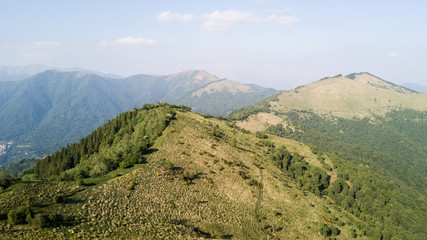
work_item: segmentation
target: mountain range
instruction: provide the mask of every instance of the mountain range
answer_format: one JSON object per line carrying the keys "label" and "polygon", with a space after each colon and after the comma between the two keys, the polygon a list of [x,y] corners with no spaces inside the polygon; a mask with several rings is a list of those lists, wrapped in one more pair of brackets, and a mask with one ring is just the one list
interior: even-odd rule
{"label": "mountain range", "polygon": [[[120,114],[80,140],[40,159],[28,168],[30,162],[20,161],[16,166],[27,164],[27,169],[13,178],[0,172],[0,238],[45,239],[82,238],[211,239],[427,239],[427,172],[427,106],[426,95],[398,86],[367,73],[356,73],[345,76],[326,78],[298,88],[273,95],[255,103],[235,110],[225,118],[195,113],[189,107],[164,103],[147,104]],[[196,97],[236,85],[223,79],[227,82],[220,86],[215,84],[192,91],[191,95]],[[210,81],[214,76],[199,71],[190,77],[196,84]],[[85,100],[94,101],[102,95],[95,92],[93,97]],[[21,107],[28,104],[41,105],[39,101],[27,101]],[[46,90],[43,95],[32,99],[42,99],[50,93]],[[238,86],[239,91],[246,91],[248,87]],[[167,87],[182,89],[186,87],[181,85]],[[86,113],[86,119],[95,114]],[[74,78],[76,73],[68,73]]]}
{"label": "mountain range", "polygon": [[47,70],[25,79],[18,81],[0,81],[0,144],[7,147],[7,154],[0,156],[1,163],[23,158],[39,157],[52,152],[69,143],[76,141],[121,112],[150,103],[161,101],[187,105],[201,113],[209,113],[213,115],[224,115],[235,109],[257,101],[278,92],[277,90],[242,84],[228,79],[221,79],[204,71],[198,70],[190,70],[175,74],[163,76],[137,75],[126,78],[114,79],[86,71],[70,72],[65,72],[54,70]]}

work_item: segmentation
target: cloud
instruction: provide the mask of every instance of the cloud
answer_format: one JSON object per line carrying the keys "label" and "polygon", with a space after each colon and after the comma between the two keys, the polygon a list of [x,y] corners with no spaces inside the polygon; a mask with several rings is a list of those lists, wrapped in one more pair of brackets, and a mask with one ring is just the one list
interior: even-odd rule
{"label": "cloud", "polygon": [[117,45],[118,44],[127,45],[147,45],[145,46],[151,45],[155,45],[156,43],[154,40],[137,37],[133,37],[129,36],[128,37],[120,38],[116,40]]}
{"label": "cloud", "polygon": [[230,29],[234,23],[243,22],[261,22],[262,18],[250,12],[239,11],[231,10],[224,11],[215,11],[210,14],[204,14],[202,17],[207,20],[201,26],[202,30],[209,31],[226,31]]}
{"label": "cloud", "polygon": [[58,47],[61,45],[57,42],[53,41],[39,41],[34,43],[34,46],[38,48],[44,48],[42,47],[46,48],[47,46],[47,48],[54,47]]}
{"label": "cloud", "polygon": [[193,20],[194,16],[191,14],[187,14],[173,13],[169,11],[162,11],[157,17],[158,20],[161,21],[177,21],[188,22]]}
{"label": "cloud", "polygon": [[402,57],[402,55],[398,53],[394,52],[392,52],[386,55],[386,56],[390,58],[397,58]]}
{"label": "cloud", "polygon": [[215,11],[210,14],[205,14],[201,16],[206,20],[202,23],[201,29],[205,31],[225,31],[230,30],[235,23],[274,23],[289,27],[294,25],[300,21],[297,17],[293,16],[289,16],[272,14],[266,17],[264,16],[257,15],[252,12],[248,11],[243,11],[228,10],[224,11]]}
{"label": "cloud", "polygon": [[294,16],[278,16],[274,14],[273,14],[266,18],[266,20],[269,22],[272,22],[280,24],[286,27],[290,27],[296,24],[300,21],[299,18],[298,18]]}

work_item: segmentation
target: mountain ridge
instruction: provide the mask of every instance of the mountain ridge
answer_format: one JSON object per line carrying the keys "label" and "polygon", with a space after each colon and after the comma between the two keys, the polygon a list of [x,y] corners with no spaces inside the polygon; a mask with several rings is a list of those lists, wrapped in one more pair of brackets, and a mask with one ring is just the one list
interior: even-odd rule
{"label": "mountain ridge", "polygon": [[[189,70],[170,75],[158,76],[144,75],[142,74],[120,79],[116,79],[100,76],[95,73],[74,71],[75,72],[65,72],[54,70],[47,70],[25,80],[10,82],[0,82],[0,86],[5,86],[0,91],[0,145],[11,141],[15,142],[14,146],[8,146],[8,153],[19,151],[18,155],[23,158],[38,157],[58,149],[66,144],[77,140],[95,128],[101,125],[121,112],[140,106],[144,104],[164,101],[179,104],[187,104],[202,113],[209,113],[213,115],[224,115],[237,108],[257,101],[279,91],[260,87],[250,92],[240,92],[237,88],[233,93],[226,89],[199,96],[193,96],[192,93],[211,84],[218,84],[219,78],[202,70]],[[0,157],[0,164],[7,160],[4,155]],[[34,150],[33,145],[37,146]]]}
{"label": "mountain ridge", "polygon": [[157,103],[146,105],[121,114],[76,143],[37,161],[35,169],[22,177],[0,182],[3,190],[0,194],[0,217],[0,235],[4,238],[46,239],[81,238],[120,238],[203,239],[207,238],[222,239],[322,239],[326,238],[349,239],[391,239],[395,238],[422,239],[426,237],[425,218],[426,198],[409,188],[390,181],[366,167],[346,161],[335,154],[323,152],[315,146],[268,134],[249,132],[237,127],[234,122],[206,117],[190,111],[188,107]]}

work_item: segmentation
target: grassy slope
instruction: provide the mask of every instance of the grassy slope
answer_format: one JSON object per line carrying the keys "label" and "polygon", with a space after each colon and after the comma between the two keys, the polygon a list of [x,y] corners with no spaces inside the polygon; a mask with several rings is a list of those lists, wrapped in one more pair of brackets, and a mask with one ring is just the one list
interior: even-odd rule
{"label": "grassy slope", "polygon": [[[148,157],[148,163],[125,169],[118,169],[102,177],[86,179],[85,186],[78,186],[71,182],[46,182],[18,183],[0,196],[0,207],[3,218],[9,209],[31,199],[38,206],[35,210],[46,213],[55,212],[73,220],[61,227],[35,230],[31,226],[23,225],[12,227],[6,225],[4,220],[0,222],[0,238],[16,237],[29,239],[76,238],[107,238],[182,239],[206,237],[244,239],[321,239],[318,230],[320,223],[326,223],[322,216],[338,217],[347,224],[351,221],[341,212],[337,212],[332,205],[308,192],[304,192],[295,188],[295,184],[281,173],[268,159],[267,149],[256,145],[258,139],[252,134],[245,134],[229,127],[223,122],[213,119],[206,119],[194,113],[178,113],[177,118],[164,132],[154,146],[157,150]],[[294,141],[273,137],[269,137],[278,145],[286,145],[291,152],[296,151],[305,156],[308,162],[320,166],[308,147]],[[165,161],[170,161],[176,167],[175,174],[181,171],[194,173],[196,177],[191,183],[187,184],[164,169]],[[224,136],[217,141],[210,136],[211,124],[219,124]],[[251,178],[263,184],[261,188],[248,185],[249,179],[243,179],[238,173],[244,169]],[[53,195],[60,193],[67,195],[65,203],[55,205],[52,201]],[[340,239],[348,239],[352,226],[345,224],[341,229]],[[233,136],[237,138],[237,147],[233,147],[229,144]],[[134,190],[128,190],[127,185],[134,184]],[[260,163],[262,167],[258,168],[256,163]],[[42,206],[47,202],[50,206]]]}
{"label": "grassy slope", "polygon": [[427,94],[417,94],[380,80],[368,74],[359,74],[353,79],[342,77],[327,78],[281,94],[278,102],[272,102],[273,109],[280,112],[285,112],[293,109],[304,110],[308,110],[321,115],[331,115],[349,119],[353,117],[363,118],[364,117],[371,117],[374,115],[382,115],[394,109],[408,108],[420,111],[427,111]]}

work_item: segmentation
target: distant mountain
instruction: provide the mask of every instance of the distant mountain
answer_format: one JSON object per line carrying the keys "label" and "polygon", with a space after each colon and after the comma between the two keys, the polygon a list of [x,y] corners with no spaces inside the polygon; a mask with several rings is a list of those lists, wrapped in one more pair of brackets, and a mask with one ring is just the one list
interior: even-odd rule
{"label": "distant mountain", "polygon": [[401,85],[403,86],[410,89],[417,91],[415,92],[423,93],[427,93],[427,85],[420,84],[416,83],[412,83],[408,82],[409,83],[405,83]]}
{"label": "distant mountain", "polygon": [[[114,79],[87,72],[64,72],[53,70],[49,70],[21,81],[0,82],[0,144],[7,147],[7,158],[3,155],[0,159],[4,162],[20,158],[40,157],[80,138],[113,117],[122,112],[149,103],[161,101],[179,104],[186,104],[201,113],[209,113],[215,115],[224,115],[235,109],[257,101],[278,92],[277,90],[249,86],[228,80],[220,79],[204,71],[196,70],[190,70],[175,74],[163,76],[137,75],[128,78]],[[14,144],[5,144],[12,141]]]}
{"label": "distant mountain", "polygon": [[349,118],[358,117],[356,118],[371,117],[377,115],[382,115],[393,110],[406,108],[423,111],[426,110],[427,95],[418,94],[414,91],[383,80],[368,73],[358,73],[345,76],[340,76],[323,79],[290,91],[287,91],[278,96],[279,102],[275,103],[273,108],[278,111],[287,111],[294,109],[312,111],[318,114]]}
{"label": "distant mountain", "polygon": [[76,71],[94,73],[101,76],[113,78],[121,78],[120,76],[112,74],[104,74],[97,71],[80,68],[62,68],[54,67],[38,64],[31,64],[33,65],[19,66],[0,66],[0,81],[17,81],[25,79],[37,74],[43,72],[47,70],[54,70],[63,72]]}

